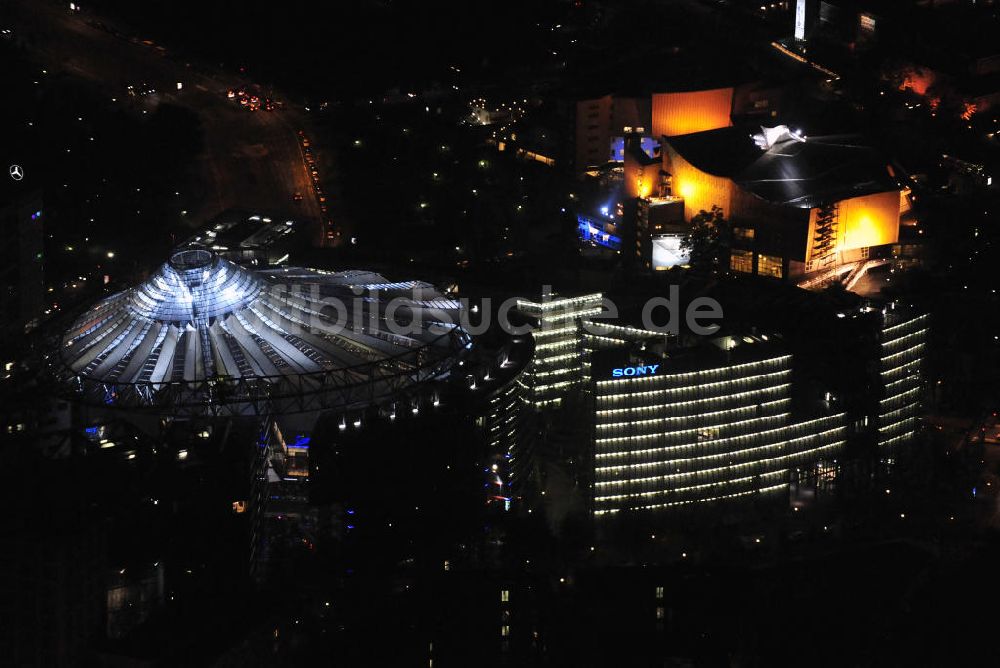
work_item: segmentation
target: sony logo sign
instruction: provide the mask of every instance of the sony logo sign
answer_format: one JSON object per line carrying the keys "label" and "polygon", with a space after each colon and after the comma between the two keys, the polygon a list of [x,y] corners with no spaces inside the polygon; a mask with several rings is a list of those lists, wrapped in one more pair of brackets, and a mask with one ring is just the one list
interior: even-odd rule
{"label": "sony logo sign", "polygon": [[623,377],[629,377],[651,375],[655,375],[660,365],[658,364],[649,365],[631,366],[619,368],[614,368],[612,371],[612,376],[616,378]]}

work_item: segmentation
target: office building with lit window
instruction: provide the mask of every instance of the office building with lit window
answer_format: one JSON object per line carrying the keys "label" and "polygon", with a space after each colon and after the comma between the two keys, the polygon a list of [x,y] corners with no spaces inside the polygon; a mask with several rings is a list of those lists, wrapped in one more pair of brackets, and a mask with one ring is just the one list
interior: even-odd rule
{"label": "office building with lit window", "polygon": [[[780,341],[768,336],[721,336],[695,346],[675,346],[648,332],[644,342],[624,348],[608,347],[607,341],[597,341],[591,364],[594,415],[592,511],[595,517],[633,511],[657,511],[741,498],[788,494],[791,484],[834,465],[848,441],[847,415],[829,402],[818,401],[809,415],[792,411],[792,358]],[[608,330],[609,337],[625,341],[640,331]]]}
{"label": "office building with lit window", "polygon": [[587,494],[593,515],[703,507],[730,499],[753,505],[755,498],[807,503],[853,477],[868,480],[909,449],[920,430],[923,361],[929,328],[929,316],[901,303],[834,297],[772,282],[756,286],[750,295],[741,282],[714,293],[736,326],[711,337],[655,332],[637,324],[638,304],[621,303],[622,313],[611,319],[597,295],[518,303],[523,312],[535,314],[536,356],[525,374],[525,393],[536,407],[572,406],[572,424],[559,433],[560,446],[543,451],[513,450],[519,466],[531,471],[555,461],[570,464],[574,481]]}
{"label": "office building with lit window", "polygon": [[732,333],[699,339],[653,332],[623,320],[587,319],[581,329],[584,374],[592,442],[591,458],[580,478],[591,491],[591,510],[596,517],[626,512],[698,507],[711,502],[784,496],[797,504],[855,474],[869,480],[873,471],[883,471],[907,451],[919,436],[924,388],[923,368],[930,324],[928,315],[902,303],[859,300],[853,308],[838,308],[820,295],[798,290],[807,297],[796,304],[786,300],[777,310],[793,312],[780,325],[780,334]]}
{"label": "office building with lit window", "polygon": [[528,476],[531,459],[536,442],[536,415],[529,398],[528,371],[534,351],[534,338],[526,335],[508,337],[495,347],[480,339],[463,365],[464,374],[451,383],[452,391],[445,394],[446,400],[457,412],[471,416],[484,448],[483,460],[486,479],[487,503],[500,505],[509,510],[522,480]]}
{"label": "office building with lit window", "polygon": [[535,352],[526,377],[530,400],[536,408],[558,407],[573,388],[579,387],[583,380],[583,353],[581,319],[598,315],[602,309],[602,293],[595,293],[572,297],[546,296],[539,302],[523,299],[517,299],[517,309],[534,323]]}
{"label": "office building with lit window", "polygon": [[922,366],[929,333],[929,315],[909,313],[891,303],[881,313],[879,375],[881,392],[876,423],[878,447],[881,451],[909,441],[915,436],[919,423],[923,385],[922,378]]}

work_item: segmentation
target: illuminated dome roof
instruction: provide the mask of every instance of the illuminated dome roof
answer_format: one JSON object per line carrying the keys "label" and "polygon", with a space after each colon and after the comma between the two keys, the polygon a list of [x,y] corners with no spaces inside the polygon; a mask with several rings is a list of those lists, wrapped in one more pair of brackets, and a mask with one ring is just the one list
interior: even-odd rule
{"label": "illuminated dome roof", "polygon": [[108,404],[158,406],[174,404],[237,403],[292,395],[339,394],[322,402],[324,408],[355,401],[351,389],[361,386],[369,399],[396,392],[410,384],[445,373],[470,340],[458,324],[459,303],[420,281],[391,282],[378,274],[365,271],[330,272],[298,268],[249,271],[204,249],[178,251],[144,283],[106,298],[87,310],[62,337],[59,359],[63,373],[78,391]]}
{"label": "illuminated dome roof", "polygon": [[162,265],[155,275],[132,291],[127,308],[133,313],[156,321],[178,323],[199,322],[225,315],[244,307],[258,297],[263,285],[253,274],[205,250],[186,250],[174,254],[168,263]]}

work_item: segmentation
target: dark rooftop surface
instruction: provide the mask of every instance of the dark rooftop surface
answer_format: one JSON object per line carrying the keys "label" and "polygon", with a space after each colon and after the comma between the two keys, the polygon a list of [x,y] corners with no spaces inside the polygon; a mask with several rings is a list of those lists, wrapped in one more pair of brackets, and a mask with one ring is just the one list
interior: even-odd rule
{"label": "dark rooftop surface", "polygon": [[858,136],[836,135],[800,139],[787,134],[765,150],[754,141],[755,128],[735,126],[663,139],[696,168],[713,175],[732,179],[743,188],[770,202],[801,208],[810,208],[832,202],[874,193],[896,190],[897,184],[889,172],[887,160]]}
{"label": "dark rooftop surface", "polygon": [[734,178],[761,156],[762,152],[753,139],[753,131],[745,127],[732,126],[723,128],[664,138],[664,142],[668,143],[686,160],[701,171],[720,177]]}

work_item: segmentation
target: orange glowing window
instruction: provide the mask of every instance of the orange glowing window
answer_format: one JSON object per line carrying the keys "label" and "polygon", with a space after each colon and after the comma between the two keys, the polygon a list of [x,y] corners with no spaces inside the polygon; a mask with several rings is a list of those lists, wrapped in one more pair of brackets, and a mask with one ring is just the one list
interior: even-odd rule
{"label": "orange glowing window", "polygon": [[753,254],[751,251],[735,249],[731,251],[730,262],[730,268],[732,271],[749,274],[753,272]]}
{"label": "orange glowing window", "polygon": [[783,277],[783,262],[781,256],[761,255],[758,256],[758,275],[779,278]]}

